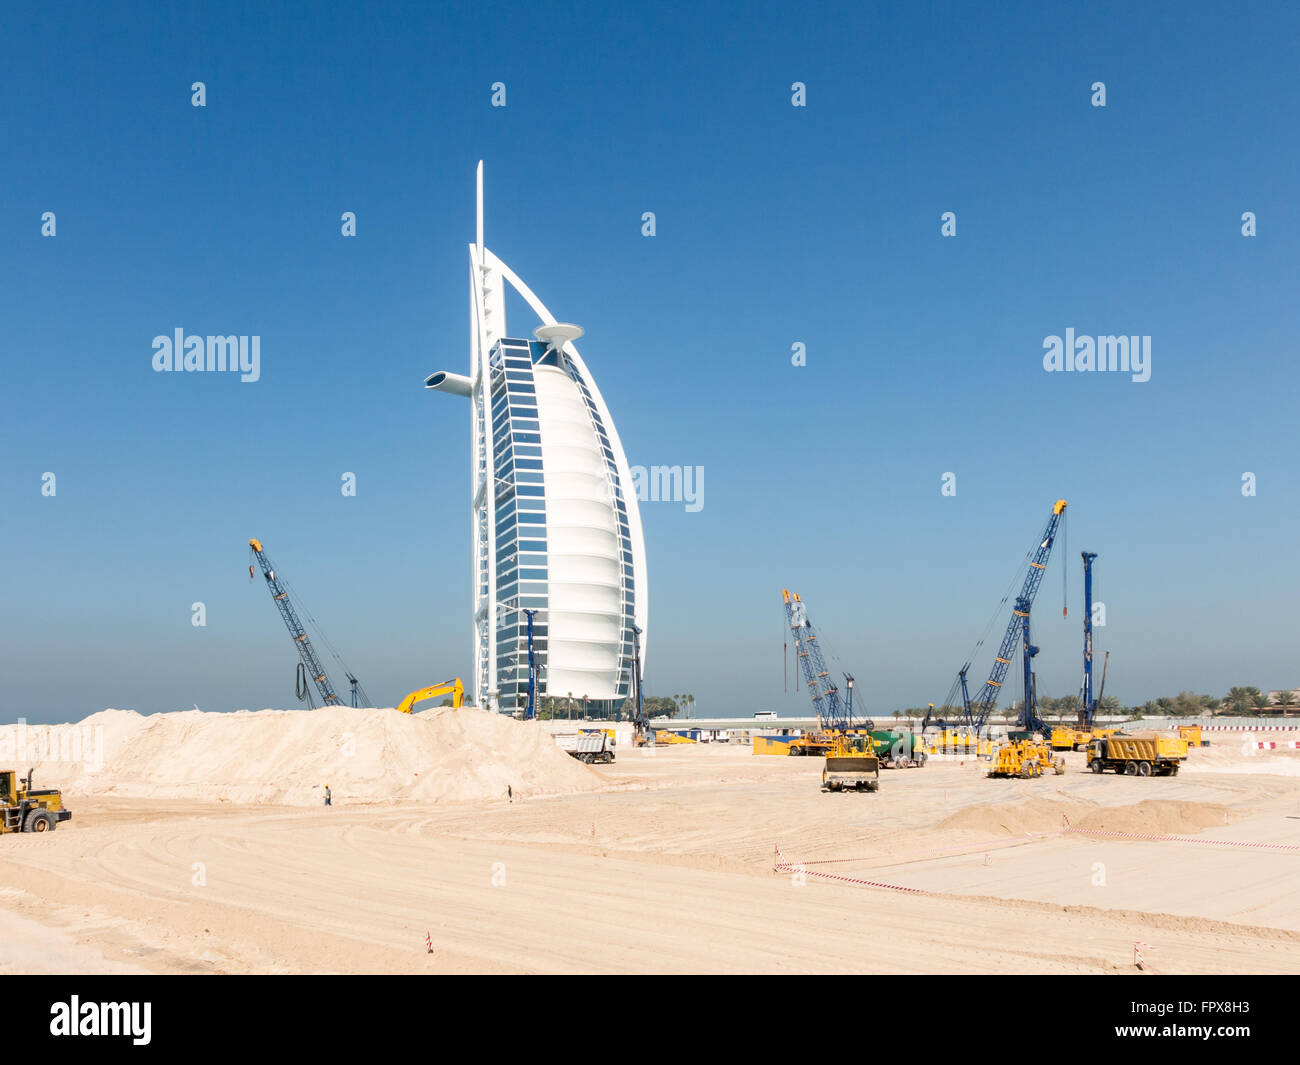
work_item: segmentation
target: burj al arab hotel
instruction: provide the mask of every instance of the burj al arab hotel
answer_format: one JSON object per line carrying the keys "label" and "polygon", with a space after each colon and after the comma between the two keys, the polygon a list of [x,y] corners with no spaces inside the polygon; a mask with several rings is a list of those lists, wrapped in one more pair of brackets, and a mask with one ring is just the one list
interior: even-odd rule
{"label": "burj al arab hotel", "polygon": [[[527,285],[484,244],[483,163],[478,164],[476,241],[469,246],[471,351],[469,376],[440,370],[427,377],[425,387],[471,401],[471,484],[474,698],[479,707],[511,713],[526,702],[528,683],[527,610],[534,610],[534,640],[539,694],[588,700],[592,712],[611,711],[633,691],[633,625],[642,630],[643,649],[648,616],[645,546],[631,471],[607,405],[574,343],[584,330],[557,320]],[[531,339],[519,339],[507,329],[505,290],[509,284],[540,319]]]}

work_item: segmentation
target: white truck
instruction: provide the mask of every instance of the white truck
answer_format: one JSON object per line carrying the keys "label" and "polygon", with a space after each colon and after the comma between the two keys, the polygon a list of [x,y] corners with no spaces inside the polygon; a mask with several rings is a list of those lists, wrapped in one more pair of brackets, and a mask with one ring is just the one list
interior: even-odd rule
{"label": "white truck", "polygon": [[614,762],[614,752],[607,733],[601,731],[567,734],[556,734],[554,738],[558,747],[575,758],[587,764],[598,763],[606,764]]}

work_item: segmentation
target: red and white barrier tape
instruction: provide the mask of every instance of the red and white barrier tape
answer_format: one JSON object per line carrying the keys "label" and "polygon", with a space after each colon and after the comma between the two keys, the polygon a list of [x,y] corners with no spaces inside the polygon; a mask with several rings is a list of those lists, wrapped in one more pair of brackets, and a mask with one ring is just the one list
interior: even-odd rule
{"label": "red and white barrier tape", "polygon": [[[1024,841],[1013,838],[923,852],[918,856],[950,854],[954,851],[977,853],[985,847],[1000,844],[1030,842],[1072,834],[1154,842],[1179,842],[1193,844],[1300,852],[1300,844],[1208,839],[1166,835],[1114,832],[1105,830],[1072,827],[1067,816],[1062,814],[1063,827],[1062,831],[1047,833],[1027,833]],[[823,879],[916,894],[933,894],[927,890],[821,872],[807,868],[812,865],[839,864],[862,864],[885,856],[814,860],[798,862],[787,861],[778,844],[774,844],[774,872],[798,873]],[[917,854],[889,864],[896,865],[915,860]],[[984,851],[984,865],[992,865],[989,853]]]}
{"label": "red and white barrier tape", "polygon": [[1134,946],[1134,964],[1140,968],[1143,965],[1145,960],[1141,948],[1145,947],[1149,950],[1154,950],[1153,945],[1142,941],[1135,941]]}
{"label": "red and white barrier tape", "polygon": [[1114,832],[1094,829],[1079,829],[1067,828],[1064,834],[1077,834],[1091,836],[1101,836],[1113,838],[1163,842],[1180,842],[1205,845],[1293,851],[1300,852],[1300,845],[1292,844],[1209,839],[1200,839],[1188,837]]}
{"label": "red and white barrier tape", "polygon": [[[1285,749],[1295,749],[1300,748],[1300,741],[1258,741],[1253,745],[1253,749],[1260,750]],[[1250,750],[1251,746],[1248,742],[1245,746]]]}
{"label": "red and white barrier tape", "polygon": [[1281,731],[1292,731],[1300,729],[1300,725],[1266,725],[1238,726],[1216,725],[1204,725],[1202,731],[1237,731],[1258,732]]}
{"label": "red and white barrier tape", "polygon": [[920,894],[931,894],[921,889],[908,887],[814,871],[804,868],[806,863],[791,863],[786,861],[778,845],[774,845],[775,856],[774,871],[800,874],[835,881],[891,890],[905,893]]}
{"label": "red and white barrier tape", "polygon": [[[1062,815],[1064,827],[1060,832],[1026,834],[1024,841],[1013,838],[924,852],[920,855],[946,855],[956,851],[977,853],[984,848],[998,844],[1029,842],[1072,834],[1087,836],[1155,842],[1178,842],[1204,845],[1300,852],[1300,845],[1294,844],[1210,839],[1165,835],[1115,832],[1097,829],[1072,828],[1066,815]],[[931,894],[927,890],[821,872],[807,868],[814,865],[839,864],[860,864],[878,860],[884,856],[813,860],[797,862],[788,861],[778,846],[774,844],[774,872],[798,873],[819,878],[910,893]],[[916,860],[917,854],[887,864],[896,865]],[[983,862],[986,866],[993,864],[986,849]]]}

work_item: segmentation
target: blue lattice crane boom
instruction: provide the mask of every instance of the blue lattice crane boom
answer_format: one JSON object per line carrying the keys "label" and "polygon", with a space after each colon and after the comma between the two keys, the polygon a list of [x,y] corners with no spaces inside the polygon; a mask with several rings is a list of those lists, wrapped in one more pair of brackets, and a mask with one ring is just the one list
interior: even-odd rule
{"label": "blue lattice crane boom", "polygon": [[846,730],[850,724],[850,712],[846,704],[841,700],[839,690],[826,666],[815,630],[808,619],[805,606],[798,595],[783,589],[782,593],[787,622],[795,645],[795,653],[820,726],[834,730]]}
{"label": "blue lattice crane boom", "polygon": [[335,692],[304,627],[289,597],[289,593],[277,575],[259,540],[250,538],[249,545],[267,583],[268,589],[290,633],[307,674],[315,684],[324,705],[344,705]]}
{"label": "blue lattice crane boom", "polygon": [[1037,547],[1032,553],[1021,591],[1014,604],[1013,611],[987,680],[972,700],[968,693],[966,678],[972,663],[968,661],[959,672],[966,725],[977,731],[983,730],[990,714],[996,705],[1018,642],[1023,644],[1022,650],[1025,656],[1026,692],[1025,704],[1021,714],[1021,726],[1029,729],[1042,728],[1034,709],[1032,693],[1033,689],[1030,661],[1037,650],[1029,641],[1029,615],[1049,560],[1056,535],[1068,504],[1061,498],[1055,504]]}
{"label": "blue lattice crane boom", "polygon": [[[1094,697],[1093,678],[1093,565],[1098,555],[1094,552],[1083,551],[1082,556],[1084,567],[1084,631],[1083,676],[1078,723],[1081,729],[1092,729],[1096,711],[1102,692]],[[1102,689],[1104,692],[1104,679]]]}

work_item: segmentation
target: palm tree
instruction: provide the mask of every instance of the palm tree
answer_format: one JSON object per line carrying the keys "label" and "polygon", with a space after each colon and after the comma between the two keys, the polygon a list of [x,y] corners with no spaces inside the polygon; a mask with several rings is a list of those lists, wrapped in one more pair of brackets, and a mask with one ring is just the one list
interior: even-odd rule
{"label": "palm tree", "polygon": [[1233,686],[1223,700],[1223,704],[1226,709],[1238,714],[1249,713],[1255,706],[1259,705],[1261,694],[1258,689],[1252,686]]}
{"label": "palm tree", "polygon": [[692,694],[688,694],[686,697],[689,709],[688,716],[694,719],[694,710],[695,698]]}

